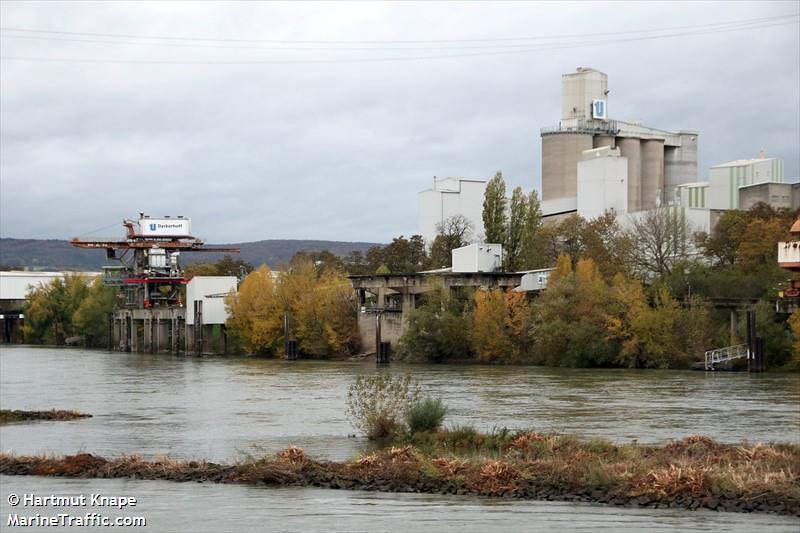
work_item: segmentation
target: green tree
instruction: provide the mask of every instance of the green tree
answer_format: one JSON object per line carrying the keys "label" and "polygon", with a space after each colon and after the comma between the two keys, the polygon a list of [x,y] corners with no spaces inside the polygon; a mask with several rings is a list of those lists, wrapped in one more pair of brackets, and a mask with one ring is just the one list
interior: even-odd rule
{"label": "green tree", "polygon": [[506,185],[500,170],[495,175],[488,183],[484,194],[483,211],[482,215],[485,235],[485,242],[489,243],[502,244],[506,244],[508,222],[506,211],[507,204],[506,193]]}
{"label": "green tree", "polygon": [[529,209],[528,198],[524,193],[521,187],[517,187],[513,190],[511,200],[509,222],[505,246],[505,259],[507,271],[515,271],[520,269],[523,263],[523,246],[525,235],[525,231],[528,224],[529,214]]}
{"label": "green tree", "polygon": [[89,281],[86,277],[75,274],[68,274],[63,278],[56,278],[49,284],[37,286],[29,291],[25,312],[24,333],[29,342],[40,344],[63,344],[65,339],[75,335],[73,324],[73,316],[89,292]]}
{"label": "green tree", "polygon": [[117,302],[117,292],[114,288],[105,286],[100,278],[95,278],[89,286],[85,297],[78,306],[72,317],[73,329],[76,334],[84,336],[86,345],[92,347],[104,347],[108,345],[109,339],[109,318]]}
{"label": "green tree", "polygon": [[528,197],[527,206],[527,210],[522,233],[521,250],[521,268],[527,270],[539,268],[545,268],[549,265],[544,261],[543,253],[540,247],[539,233],[542,226],[542,215],[541,206],[537,191],[533,190]]}
{"label": "green tree", "polygon": [[748,216],[746,212],[739,210],[731,210],[723,212],[710,234],[703,233],[698,235],[698,243],[703,251],[704,255],[719,265],[734,265],[740,242],[748,221]]}
{"label": "green tree", "polygon": [[789,226],[778,217],[769,219],[755,218],[748,223],[741,236],[736,252],[736,261],[744,273],[758,273],[766,268],[775,268],[777,261],[777,242],[787,239]]}
{"label": "green tree", "polygon": [[629,274],[631,270],[628,259],[630,255],[632,243],[629,235],[622,231],[615,214],[606,211],[606,213],[587,222],[581,229],[580,239],[582,242],[583,256],[592,259],[606,280],[610,280],[618,273]]}
{"label": "green tree", "polygon": [[470,323],[463,304],[453,297],[441,286],[426,294],[423,303],[411,312],[408,322],[408,327],[398,342],[398,356],[402,359],[418,361],[440,362],[457,359],[467,359],[470,355],[470,345],[468,333]]}
{"label": "green tree", "polygon": [[190,263],[184,269],[184,275],[189,279],[198,276],[230,276],[243,277],[253,271],[255,267],[241,259],[234,259],[229,255],[225,255],[223,258],[215,262],[207,263]]}

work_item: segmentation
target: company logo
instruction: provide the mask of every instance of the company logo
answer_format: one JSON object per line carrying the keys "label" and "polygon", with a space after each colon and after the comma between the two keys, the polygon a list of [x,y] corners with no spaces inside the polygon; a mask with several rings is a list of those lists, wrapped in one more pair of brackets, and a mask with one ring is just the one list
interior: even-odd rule
{"label": "company logo", "polygon": [[592,118],[597,119],[606,119],[606,100],[592,100]]}
{"label": "company logo", "polygon": [[150,225],[149,223],[149,228],[151,231],[155,231],[157,229],[157,225],[155,223],[151,223]]}

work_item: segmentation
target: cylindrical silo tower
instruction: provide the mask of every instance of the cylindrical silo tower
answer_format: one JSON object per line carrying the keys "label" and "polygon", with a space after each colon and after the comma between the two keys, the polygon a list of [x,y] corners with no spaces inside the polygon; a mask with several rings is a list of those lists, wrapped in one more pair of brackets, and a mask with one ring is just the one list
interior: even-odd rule
{"label": "cylindrical silo tower", "polygon": [[577,164],[581,157],[582,152],[593,148],[593,136],[589,133],[556,132],[542,134],[542,200],[550,200],[558,198],[573,197],[577,196]]}
{"label": "cylindrical silo tower", "polygon": [[664,140],[641,140],[642,175],[641,173],[642,188],[642,209],[651,209],[663,204],[664,178]]}
{"label": "cylindrical silo tower", "polygon": [[639,138],[619,137],[616,140],[616,146],[621,150],[621,155],[628,158],[628,213],[642,210],[642,186],[641,143]]}

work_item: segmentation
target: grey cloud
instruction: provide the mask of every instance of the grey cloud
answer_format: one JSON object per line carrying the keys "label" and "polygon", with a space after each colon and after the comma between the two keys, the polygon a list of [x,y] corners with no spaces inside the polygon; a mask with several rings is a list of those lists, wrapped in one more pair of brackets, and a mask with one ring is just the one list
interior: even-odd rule
{"label": "grey cloud", "polygon": [[[0,235],[11,237],[68,237],[140,212],[192,215],[198,234],[216,243],[281,237],[387,241],[393,236],[415,232],[417,191],[428,187],[433,174],[487,178],[502,168],[510,186],[534,187],[540,184],[539,128],[557,124],[560,111],[560,74],[589,65],[609,73],[611,116],[639,120],[656,127],[700,130],[700,175],[714,163],[755,155],[760,147],[786,160],[786,176],[800,176],[800,41],[797,26],[499,56],[385,63],[241,66],[60,64],[3,61],[0,84]],[[3,25],[121,33],[300,39],[444,39],[566,34],[686,25],[791,13],[793,4],[738,3],[734,4],[487,4],[120,4],[1,4]],[[166,59],[243,59],[308,57],[307,53],[139,47],[2,39],[2,55]],[[405,52],[360,52],[346,57],[409,55]],[[341,57],[321,50],[310,57]]]}

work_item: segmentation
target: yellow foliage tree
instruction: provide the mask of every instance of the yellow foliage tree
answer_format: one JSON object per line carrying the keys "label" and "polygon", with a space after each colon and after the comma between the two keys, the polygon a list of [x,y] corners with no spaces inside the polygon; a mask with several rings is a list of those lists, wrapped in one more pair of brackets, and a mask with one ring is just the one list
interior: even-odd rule
{"label": "yellow foliage tree", "polygon": [[282,325],[283,308],[277,294],[275,280],[272,272],[265,264],[250,274],[241,283],[238,293],[227,296],[225,300],[229,315],[227,327],[231,334],[238,338],[242,345],[243,349],[249,353],[260,354],[275,354],[282,341],[283,336]]}
{"label": "yellow foliage tree", "polygon": [[800,310],[796,310],[789,318],[789,325],[793,336],[792,355],[791,361],[796,367],[800,368]]}
{"label": "yellow foliage tree", "polygon": [[562,254],[558,256],[555,270],[551,273],[547,283],[554,283],[570,275],[573,271],[572,266],[572,262],[569,256],[565,254]]}
{"label": "yellow foliage tree", "polygon": [[472,343],[474,351],[480,361],[493,362],[508,358],[513,351],[513,346],[506,330],[506,312],[503,292],[497,288],[492,290],[483,290],[475,292],[475,307],[472,314]]}
{"label": "yellow foliage tree", "polygon": [[238,294],[228,296],[226,302],[230,317],[227,323],[230,332],[241,341],[243,349],[249,353],[274,355],[280,351],[284,338],[283,322],[285,314],[289,315],[290,335],[298,340],[300,351],[304,354],[323,357],[356,351],[358,344],[357,315],[350,283],[341,273],[326,269],[320,274],[311,260],[306,257],[293,262],[289,271],[276,276],[265,265],[247,276],[241,284]]}

